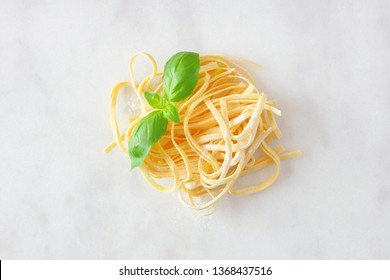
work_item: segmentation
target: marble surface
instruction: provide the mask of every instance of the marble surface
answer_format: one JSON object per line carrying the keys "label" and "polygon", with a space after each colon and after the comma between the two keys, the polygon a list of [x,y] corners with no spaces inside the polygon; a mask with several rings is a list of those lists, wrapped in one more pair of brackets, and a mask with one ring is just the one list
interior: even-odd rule
{"label": "marble surface", "polygon": [[[390,1],[96,1],[21,1],[1,0],[0,5],[0,128],[0,259],[7,259],[167,259],[257,258],[262,259],[390,259],[390,159],[388,146],[390,141]],[[261,193],[245,197],[229,197],[219,203],[217,212],[212,217],[203,217],[182,206],[176,195],[159,193],[146,183],[139,171],[129,173],[129,161],[118,150],[107,156],[102,150],[112,139],[108,116],[108,98],[111,87],[118,81],[128,79],[127,62],[132,54],[141,50],[148,51],[155,56],[160,66],[174,53],[181,50],[192,50],[202,53],[217,53],[250,59],[261,64],[262,69],[250,68],[255,75],[258,86],[278,101],[284,116],[279,121],[284,135],[282,142],[288,149],[300,149],[305,153],[301,158],[283,162],[281,175],[275,185]]]}

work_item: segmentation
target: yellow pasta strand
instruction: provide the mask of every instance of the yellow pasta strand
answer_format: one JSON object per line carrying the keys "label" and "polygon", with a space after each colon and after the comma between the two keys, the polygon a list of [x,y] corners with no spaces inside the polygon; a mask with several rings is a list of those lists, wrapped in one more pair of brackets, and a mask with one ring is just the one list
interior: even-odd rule
{"label": "yellow pasta strand", "polygon": [[[169,123],[166,133],[157,144],[153,146],[140,169],[147,181],[158,190],[165,192],[177,191],[180,200],[189,207],[208,215],[215,211],[216,202],[228,193],[235,195],[245,195],[261,191],[274,183],[280,173],[280,161],[298,156],[302,153],[298,151],[284,153],[284,147],[272,148],[271,143],[282,136],[274,115],[281,116],[281,111],[274,107],[276,102],[268,99],[267,95],[256,88],[250,74],[245,68],[228,58],[215,55],[200,56],[201,64],[199,81],[192,95],[187,100],[177,103],[181,124]],[[144,91],[162,92],[162,72],[158,72],[154,58],[149,53],[141,52],[132,56],[129,63],[130,81],[117,83],[111,91],[110,100],[110,122],[115,140],[104,151],[108,153],[117,146],[128,156],[127,144],[136,125],[151,109],[143,96]],[[116,113],[117,98],[122,87],[131,87],[140,102],[141,115],[130,118],[127,130],[123,132],[119,131]],[[244,188],[237,188],[235,184],[238,178],[243,175],[261,169],[274,164],[274,173],[267,179],[255,185]],[[152,65],[152,73],[137,84],[134,78],[133,64],[138,56],[144,56]],[[171,179],[173,186],[167,187],[158,183],[158,179]],[[256,160],[254,153],[260,149],[262,156]]]}

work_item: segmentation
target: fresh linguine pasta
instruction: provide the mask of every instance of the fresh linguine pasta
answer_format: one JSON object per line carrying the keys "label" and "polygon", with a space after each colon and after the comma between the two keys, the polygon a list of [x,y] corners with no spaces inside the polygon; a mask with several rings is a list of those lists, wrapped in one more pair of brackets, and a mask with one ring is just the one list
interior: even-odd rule
{"label": "fresh linguine pasta", "polygon": [[[177,104],[181,121],[178,125],[170,121],[166,132],[159,142],[152,147],[140,168],[147,181],[157,189],[164,192],[177,191],[180,199],[187,206],[196,210],[209,209],[213,210],[217,201],[227,193],[234,195],[245,195],[261,191],[276,181],[280,170],[280,161],[300,155],[299,151],[285,153],[282,145],[274,148],[270,144],[282,136],[274,115],[281,116],[281,111],[275,108],[276,101],[268,99],[267,95],[256,88],[249,72],[241,66],[226,57],[212,55],[200,56],[200,73],[197,85],[192,95],[184,101]],[[116,145],[128,156],[127,144],[137,123],[149,112],[153,110],[143,96],[145,91],[162,92],[162,72],[157,71],[157,65],[153,57],[147,53],[136,53],[130,60],[130,82],[121,82],[113,87],[110,98],[110,120],[115,140],[105,149],[108,154]],[[127,130],[123,132],[119,131],[116,110],[117,97],[122,87],[131,87],[138,98],[142,114],[130,118]],[[235,184],[238,178],[242,175],[262,169],[270,165],[274,165],[274,173],[267,179],[247,188],[238,188]],[[146,57],[152,66],[152,73],[138,83],[134,79],[133,63],[138,56]],[[164,186],[157,181],[164,178],[172,179],[172,184],[169,188]],[[262,157],[255,158],[254,153],[258,150],[262,150]]]}

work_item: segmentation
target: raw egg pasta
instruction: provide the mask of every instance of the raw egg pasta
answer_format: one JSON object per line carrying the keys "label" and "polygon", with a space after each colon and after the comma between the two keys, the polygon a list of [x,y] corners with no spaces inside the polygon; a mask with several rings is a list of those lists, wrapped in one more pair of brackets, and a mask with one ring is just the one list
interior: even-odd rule
{"label": "raw egg pasta", "polygon": [[[147,181],[157,189],[164,192],[176,191],[181,201],[191,209],[202,210],[206,214],[212,213],[217,202],[226,194],[237,195],[248,195],[263,190],[275,182],[280,173],[280,161],[300,155],[300,151],[284,152],[283,146],[273,147],[272,143],[281,138],[282,134],[277,124],[275,116],[281,116],[281,111],[275,107],[276,102],[257,89],[249,72],[231,59],[215,55],[200,56],[199,80],[193,94],[185,101],[177,103],[181,121],[178,125],[170,120],[167,130],[158,143],[153,146],[140,168]],[[128,156],[127,144],[137,123],[148,113],[153,110],[143,96],[145,91],[162,92],[162,72],[158,71],[156,62],[150,54],[142,52],[132,56],[129,63],[130,73],[130,81],[117,83],[112,90],[110,97],[110,121],[115,140],[105,150],[108,154],[116,145]],[[142,114],[130,118],[127,130],[120,132],[116,113],[117,97],[123,87],[130,87],[138,99]],[[263,169],[270,165],[274,166],[273,174],[265,180],[241,189],[235,183],[240,176]],[[144,56],[151,64],[152,72],[140,82],[135,82],[133,63],[140,56]],[[158,179],[170,179],[171,185],[167,187],[160,183]],[[255,152],[261,150],[262,157],[255,157]]]}

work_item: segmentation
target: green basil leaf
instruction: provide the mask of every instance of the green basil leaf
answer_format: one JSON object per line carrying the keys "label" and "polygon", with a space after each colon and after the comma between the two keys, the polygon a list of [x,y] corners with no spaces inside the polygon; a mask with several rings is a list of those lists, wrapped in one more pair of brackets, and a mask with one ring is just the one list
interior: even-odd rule
{"label": "green basil leaf", "polygon": [[145,158],[148,154],[152,146],[157,143],[164,134],[166,132],[168,120],[164,117],[164,113],[160,110],[156,111],[153,111],[146,116],[138,123],[133,132],[128,145],[128,149],[129,155],[131,159],[131,167],[132,169],[142,164]]}
{"label": "green basil leaf", "polygon": [[199,54],[192,52],[179,52],[170,58],[164,67],[163,81],[164,91],[165,95],[167,96],[168,100],[176,102],[184,100],[191,95],[195,88],[199,78],[200,62]]}
{"label": "green basil leaf", "polygon": [[157,93],[153,92],[145,92],[144,94],[145,98],[152,107],[158,109],[163,109],[165,106],[165,101],[163,97]]}
{"label": "green basil leaf", "polygon": [[175,122],[176,123],[180,123],[180,115],[179,115],[177,107],[173,104],[171,103],[167,103],[163,111],[164,115],[166,118],[171,120]]}

